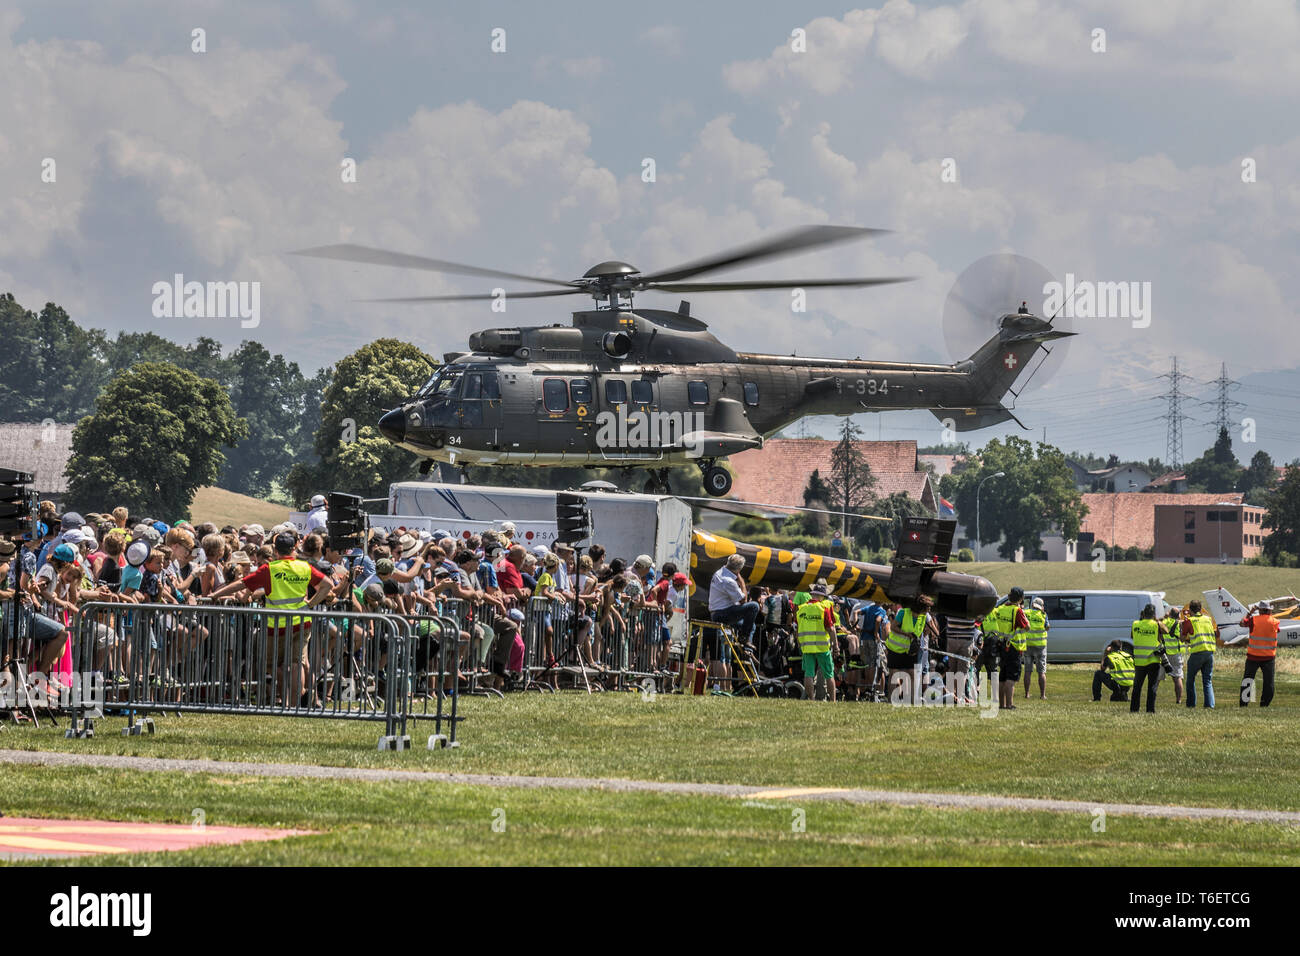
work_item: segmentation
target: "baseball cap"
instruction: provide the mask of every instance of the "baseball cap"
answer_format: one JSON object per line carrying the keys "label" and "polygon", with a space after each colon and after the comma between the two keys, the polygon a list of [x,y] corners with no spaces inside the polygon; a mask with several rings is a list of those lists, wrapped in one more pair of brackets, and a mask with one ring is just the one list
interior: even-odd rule
{"label": "baseball cap", "polygon": [[510,619],[518,623],[522,623],[525,619],[524,613],[518,608],[513,608],[507,613]]}
{"label": "baseball cap", "polygon": [[322,495],[317,494],[312,497],[310,501],[310,505],[312,508],[321,507],[326,505],[326,498]]}
{"label": "baseball cap", "polygon": [[653,562],[652,558],[645,554],[641,554],[634,560],[633,567],[651,568]]}
{"label": "baseball cap", "polygon": [[295,535],[289,532],[283,532],[275,536],[273,543],[274,548],[278,553],[287,554],[292,552],[296,544],[296,539]]}
{"label": "baseball cap", "polygon": [[532,553],[540,559],[544,558],[550,553],[548,548],[544,545],[539,545],[532,547]]}
{"label": "baseball cap", "polygon": [[63,532],[60,541],[75,546],[81,544],[84,539],[84,536],[79,528],[75,528]]}
{"label": "baseball cap", "polygon": [[52,550],[51,556],[59,561],[70,562],[75,561],[77,557],[77,552],[75,548],[72,544],[62,543]]}
{"label": "baseball cap", "polygon": [[436,541],[440,541],[445,538],[454,537],[449,530],[440,528],[441,529],[435,529],[432,533],[432,539]]}
{"label": "baseball cap", "polygon": [[500,531],[508,536],[513,537],[517,532],[515,524],[510,521],[503,521],[501,525]]}
{"label": "baseball cap", "polygon": [[127,547],[126,556],[128,564],[133,567],[139,567],[145,563],[151,552],[149,545],[143,541],[135,541]]}
{"label": "baseball cap", "polygon": [[265,529],[259,524],[251,524],[246,526],[244,532],[246,536],[254,536],[265,537]]}
{"label": "baseball cap", "polygon": [[1260,601],[1257,606],[1257,611],[1264,613],[1271,613],[1272,608],[1270,603],[1266,601]]}
{"label": "baseball cap", "polygon": [[679,572],[674,574],[671,580],[672,585],[679,589],[689,583],[689,577],[683,572]]}
{"label": "baseball cap", "polygon": [[75,528],[79,528],[86,523],[81,515],[75,512],[68,512],[63,515],[61,520],[62,530],[66,531]]}
{"label": "baseball cap", "polygon": [[164,521],[155,521],[153,524],[153,528],[157,531],[159,535],[165,535],[169,529],[169,527]]}
{"label": "baseball cap", "polygon": [[376,563],[376,573],[382,575],[394,573],[395,568],[395,564],[391,558],[381,558]]}
{"label": "baseball cap", "polygon": [[371,583],[365,587],[363,593],[365,600],[376,602],[381,602],[384,597],[384,590],[381,584],[375,583]]}

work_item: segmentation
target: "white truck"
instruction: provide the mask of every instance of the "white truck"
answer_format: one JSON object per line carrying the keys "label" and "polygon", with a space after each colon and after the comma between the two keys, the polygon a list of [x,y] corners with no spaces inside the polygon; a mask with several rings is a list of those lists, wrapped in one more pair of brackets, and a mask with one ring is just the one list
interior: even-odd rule
{"label": "white truck", "polygon": [[[499,529],[505,520],[515,523],[518,542],[530,547],[540,544],[550,546],[556,539],[556,492],[547,490],[410,481],[390,484],[387,515],[371,515],[371,525],[448,531],[459,538],[489,528]],[[609,559],[620,557],[630,564],[639,554],[650,554],[657,569],[670,560],[682,571],[689,571],[692,537],[691,507],[675,497],[609,491],[585,491],[593,526],[593,537],[587,544],[598,543],[605,547]]]}

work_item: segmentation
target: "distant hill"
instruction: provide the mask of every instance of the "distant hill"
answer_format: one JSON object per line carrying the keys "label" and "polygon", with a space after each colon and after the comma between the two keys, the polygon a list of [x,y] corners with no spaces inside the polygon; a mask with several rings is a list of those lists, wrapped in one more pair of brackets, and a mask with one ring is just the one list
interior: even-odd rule
{"label": "distant hill", "polygon": [[1193,599],[1201,599],[1203,590],[1224,587],[1240,600],[1246,603],[1300,591],[1300,569],[1292,569],[1238,565],[1196,564],[1144,561],[1107,562],[1105,572],[1093,572],[1091,561],[1003,563],[1002,562],[952,563],[949,570],[975,574],[988,578],[1003,594],[1016,585],[1029,589],[1164,590],[1167,602],[1180,606]]}
{"label": "distant hill", "polygon": [[290,510],[287,506],[279,505],[256,498],[209,486],[198,490],[191,506],[192,523],[197,524],[208,520],[221,527],[228,524],[237,526],[248,523],[260,523],[265,529],[288,520]]}

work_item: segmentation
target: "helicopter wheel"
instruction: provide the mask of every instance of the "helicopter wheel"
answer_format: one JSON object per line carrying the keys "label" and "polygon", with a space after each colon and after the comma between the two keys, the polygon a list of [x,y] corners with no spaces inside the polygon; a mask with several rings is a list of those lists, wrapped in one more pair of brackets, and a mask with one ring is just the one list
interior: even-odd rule
{"label": "helicopter wheel", "polygon": [[725,496],[731,489],[733,481],[731,475],[725,468],[714,465],[705,469],[703,475],[703,482],[705,489],[711,496],[718,497]]}

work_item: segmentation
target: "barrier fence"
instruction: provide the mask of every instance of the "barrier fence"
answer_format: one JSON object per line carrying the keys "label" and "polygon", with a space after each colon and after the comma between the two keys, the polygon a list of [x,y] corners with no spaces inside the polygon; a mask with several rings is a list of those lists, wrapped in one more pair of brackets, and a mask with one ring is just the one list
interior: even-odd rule
{"label": "barrier fence", "polygon": [[[71,736],[92,736],[96,718],[110,714],[127,716],[127,735],[154,730],[152,714],[214,713],[383,722],[380,749],[403,749],[410,743],[406,725],[414,716],[436,721],[429,746],[456,744],[455,659],[452,621],[335,610],[274,611],[258,607],[91,602],[81,606],[72,626],[73,681],[63,694],[70,694]],[[415,716],[412,705],[416,695],[424,697],[424,712]]]}

